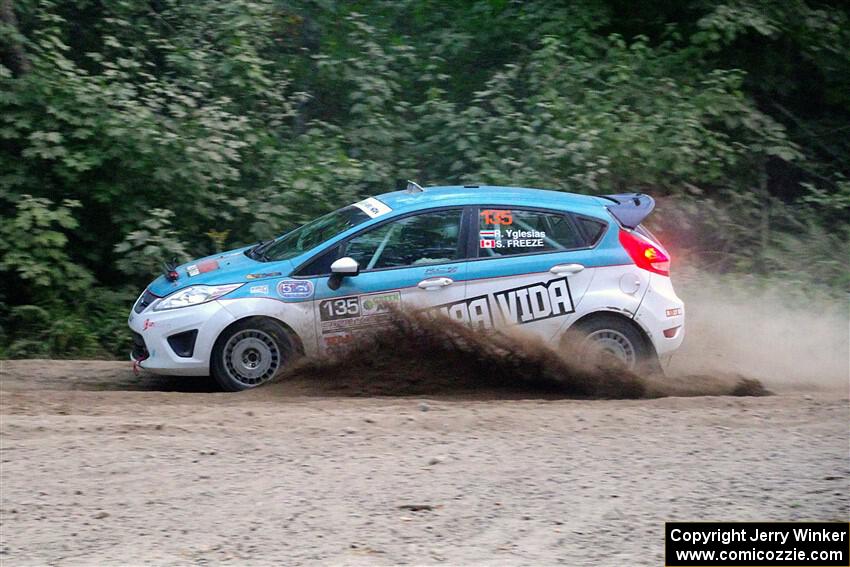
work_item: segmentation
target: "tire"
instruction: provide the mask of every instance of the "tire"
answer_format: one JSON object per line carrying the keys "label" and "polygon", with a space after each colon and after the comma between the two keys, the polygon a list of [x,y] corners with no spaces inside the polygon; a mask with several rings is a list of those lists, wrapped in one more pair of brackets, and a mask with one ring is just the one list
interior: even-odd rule
{"label": "tire", "polygon": [[581,350],[587,352],[594,357],[606,357],[615,364],[622,365],[627,369],[642,374],[658,374],[662,372],[657,355],[648,338],[631,323],[616,315],[600,314],[578,324],[575,329],[583,342]]}
{"label": "tire", "polygon": [[226,391],[234,392],[254,388],[271,380],[280,373],[296,351],[294,338],[283,325],[271,319],[263,318],[250,318],[238,322],[227,328],[217,339],[212,351],[211,373],[216,382]]}

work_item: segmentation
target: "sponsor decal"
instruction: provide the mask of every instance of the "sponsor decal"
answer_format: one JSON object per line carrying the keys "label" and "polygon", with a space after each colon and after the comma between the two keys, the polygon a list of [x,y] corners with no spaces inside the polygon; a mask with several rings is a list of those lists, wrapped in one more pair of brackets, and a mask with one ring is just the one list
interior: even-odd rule
{"label": "sponsor decal", "polygon": [[520,287],[494,292],[484,295],[437,306],[423,310],[429,314],[441,314],[476,328],[490,329],[501,323],[512,324],[525,324],[575,312],[567,277],[540,283],[536,283]]}
{"label": "sponsor decal", "polygon": [[269,294],[269,285],[257,285],[249,287],[249,294]]}
{"label": "sponsor decal", "polygon": [[380,312],[384,312],[388,310],[386,306],[391,304],[397,306],[400,302],[400,294],[396,291],[384,293],[372,294],[361,297],[361,315],[364,316],[374,315]]}
{"label": "sponsor decal", "polygon": [[213,271],[218,270],[220,266],[216,260],[208,260],[198,264],[198,269],[200,273],[205,273]]}
{"label": "sponsor decal", "polygon": [[389,305],[399,306],[401,302],[400,291],[385,292],[328,299],[320,301],[318,307],[319,311],[322,337],[328,336],[337,337],[331,340],[340,343],[339,335],[374,326],[386,321],[389,316]]}
{"label": "sponsor decal", "polygon": [[458,266],[447,266],[445,267],[437,267],[427,268],[424,273],[427,275],[448,274],[452,274],[458,271]]}
{"label": "sponsor decal", "polygon": [[435,316],[439,314],[469,325],[474,328],[483,329],[494,329],[495,323],[489,297],[488,294],[476,297],[462,300],[425,309],[424,313]]}
{"label": "sponsor decal", "polygon": [[325,349],[329,352],[339,352],[347,345],[351,343],[354,339],[354,335],[350,332],[332,332],[330,333],[324,334],[322,338]]}
{"label": "sponsor decal", "polygon": [[392,211],[390,207],[377,199],[370,197],[353,205],[365,213],[371,218],[376,218]]}
{"label": "sponsor decal", "polygon": [[200,263],[187,266],[187,275],[190,277],[196,276],[202,273],[206,273],[220,269],[219,263],[215,260],[208,260]]}
{"label": "sponsor decal", "polygon": [[510,210],[484,210],[479,213],[484,223],[486,224],[507,225],[511,225],[513,221],[512,218],[512,214]]}
{"label": "sponsor decal", "polygon": [[147,331],[149,329],[154,327],[155,326],[155,322],[150,320],[151,319],[146,319],[143,324],[143,331]]}
{"label": "sponsor decal", "polygon": [[264,273],[248,274],[245,278],[249,280],[260,279],[282,276],[282,272],[270,272],[268,273]]}
{"label": "sponsor decal", "polygon": [[312,296],[314,290],[312,281],[306,280],[281,280],[276,287],[277,292],[280,297],[287,299],[304,299]]}

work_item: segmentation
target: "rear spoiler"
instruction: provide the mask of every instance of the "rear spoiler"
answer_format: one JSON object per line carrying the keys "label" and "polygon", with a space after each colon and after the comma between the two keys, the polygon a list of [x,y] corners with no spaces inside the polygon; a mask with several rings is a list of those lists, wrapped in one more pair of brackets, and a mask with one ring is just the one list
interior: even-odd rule
{"label": "rear spoiler", "polygon": [[606,207],[622,226],[630,229],[634,229],[646,218],[651,214],[655,207],[655,202],[653,198],[648,195],[636,193],[629,194],[617,194],[600,196],[603,198],[613,202]]}

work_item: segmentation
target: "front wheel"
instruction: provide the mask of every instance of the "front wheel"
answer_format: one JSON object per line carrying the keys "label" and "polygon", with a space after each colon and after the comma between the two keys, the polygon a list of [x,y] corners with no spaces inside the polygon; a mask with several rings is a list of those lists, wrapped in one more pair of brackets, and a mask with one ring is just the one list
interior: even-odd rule
{"label": "front wheel", "polygon": [[270,319],[246,319],[231,326],[220,335],[213,348],[211,366],[211,374],[218,384],[226,391],[239,391],[253,388],[273,379],[291,358],[295,351],[294,342],[290,334],[282,324]]}
{"label": "front wheel", "polygon": [[579,323],[575,329],[581,342],[581,350],[597,363],[620,365],[629,370],[642,373],[658,373],[662,371],[656,354],[648,339],[631,324],[617,316],[603,314],[591,318],[585,322]]}

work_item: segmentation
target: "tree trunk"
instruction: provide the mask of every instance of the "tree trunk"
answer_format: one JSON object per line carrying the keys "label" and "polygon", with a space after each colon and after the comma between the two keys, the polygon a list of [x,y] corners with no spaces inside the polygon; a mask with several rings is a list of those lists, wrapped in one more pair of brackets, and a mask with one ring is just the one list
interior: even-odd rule
{"label": "tree trunk", "polygon": [[[3,56],[4,61],[17,77],[30,71],[30,64],[22,44],[16,38],[12,38],[4,50]],[[14,33],[19,33],[17,18],[13,6],[12,0],[0,0],[0,20],[7,26],[14,30]]]}
{"label": "tree trunk", "polygon": [[765,274],[767,270],[767,253],[770,242],[771,222],[771,197],[768,190],[768,179],[766,163],[762,162],[760,166],[759,179],[759,187],[761,207],[761,213],[759,235],[759,246],[760,244],[758,270],[761,274]]}

